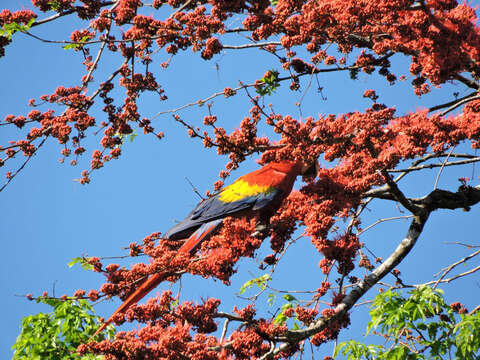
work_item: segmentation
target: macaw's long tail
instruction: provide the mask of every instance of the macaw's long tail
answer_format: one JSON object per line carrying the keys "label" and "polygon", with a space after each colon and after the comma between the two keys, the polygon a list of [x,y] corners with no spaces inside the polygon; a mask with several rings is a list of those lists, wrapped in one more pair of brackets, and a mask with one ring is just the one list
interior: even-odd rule
{"label": "macaw's long tail", "polygon": [[[152,275],[137,288],[115,311],[101,327],[97,330],[93,336],[94,337],[104,330],[117,314],[122,314],[139,301],[168,277],[173,274],[167,272],[160,273],[157,273]],[[224,219],[218,219],[204,224],[193,233],[186,241],[179,250],[179,253],[193,253],[201,243],[204,240],[210,236],[222,223]]]}
{"label": "macaw's long tail", "polygon": [[93,336],[94,337],[104,330],[112,321],[114,317],[118,314],[124,313],[131,306],[136,303],[140,300],[153,289],[161,283],[169,274],[167,273],[158,273],[152,275],[145,281],[128,297],[102,325],[95,333]]}

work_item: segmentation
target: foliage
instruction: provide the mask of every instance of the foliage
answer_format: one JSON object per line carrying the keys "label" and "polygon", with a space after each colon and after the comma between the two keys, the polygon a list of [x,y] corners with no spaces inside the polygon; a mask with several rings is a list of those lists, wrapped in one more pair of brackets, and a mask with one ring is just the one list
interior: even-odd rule
{"label": "foliage", "polygon": [[[39,313],[35,315],[26,316],[22,321],[22,327],[21,332],[12,348],[14,351],[13,360],[27,359],[38,360],[42,359],[63,360],[69,359],[98,360],[105,359],[100,355],[88,354],[82,355],[78,355],[76,350],[79,345],[89,341],[91,337],[95,332],[98,327],[98,317],[93,314],[93,309],[87,300],[79,299],[63,300],[46,297],[38,297],[36,301],[52,307],[53,311],[50,313]],[[109,327],[107,336],[112,337],[116,331],[113,327]],[[105,334],[101,334],[97,338],[105,340]]]}
{"label": "foliage", "polygon": [[83,36],[78,42],[74,43],[67,44],[63,46],[63,49],[67,50],[72,49],[81,49],[83,45],[81,45],[90,39],[90,37],[88,36]]}
{"label": "foliage", "polygon": [[67,265],[72,268],[75,264],[79,263],[83,270],[92,270],[94,269],[93,265],[92,265],[89,263],[88,258],[82,257],[75,257],[77,258],[73,258]]}
{"label": "foliage", "polygon": [[266,289],[266,284],[271,280],[271,276],[267,274],[265,274],[257,278],[251,279],[246,282],[241,286],[240,290],[240,294],[242,294],[248,289],[255,285],[262,290]]}
{"label": "foliage", "polygon": [[24,32],[28,31],[35,20],[35,18],[33,18],[28,21],[28,23],[24,25],[13,22],[5,24],[4,24],[2,29],[0,29],[0,36],[4,36],[5,37],[9,40],[11,40],[13,34],[17,32]]}
{"label": "foliage", "polygon": [[478,359],[480,348],[480,312],[468,313],[460,303],[447,304],[443,297],[443,291],[433,289],[427,286],[422,286],[409,292],[409,296],[405,297],[398,291],[389,290],[378,294],[371,305],[371,320],[368,325],[367,332],[382,336],[386,342],[381,345],[366,345],[358,341],[352,340],[340,343],[336,349],[336,355],[341,353],[349,359],[435,359],[452,358],[470,360]]}
{"label": "foliage", "polygon": [[277,89],[280,85],[280,83],[278,79],[279,72],[275,70],[268,70],[260,80],[258,85],[256,87],[256,91],[259,95],[263,96],[268,95],[272,95]]}

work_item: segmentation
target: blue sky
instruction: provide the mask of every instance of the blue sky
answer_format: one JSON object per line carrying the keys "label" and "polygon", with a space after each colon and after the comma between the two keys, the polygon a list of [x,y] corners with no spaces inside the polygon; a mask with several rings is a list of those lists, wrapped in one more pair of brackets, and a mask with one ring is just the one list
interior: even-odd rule
{"label": "blue sky", "polygon": [[[0,266],[1,295],[0,308],[4,309],[0,358],[11,358],[10,348],[19,332],[21,317],[49,309],[16,295],[50,293],[71,295],[77,289],[95,289],[103,283],[101,275],[81,270],[78,266],[70,268],[66,264],[76,256],[113,256],[126,254],[123,248],[155,231],[165,232],[178,220],[182,219],[198,201],[185,176],[202,192],[211,188],[227,159],[217,156],[214,149],[205,150],[200,141],[191,140],[184,129],[167,114],[157,117],[153,124],[157,131],[165,131],[166,137],[161,141],[139,133],[133,142],[124,144],[121,159],[111,162],[93,175],[91,184],[84,186],[74,181],[89,164],[90,151],[97,148],[99,138],[91,139],[83,161],[76,168],[59,162],[61,146],[51,139],[0,196],[0,238],[4,253]],[[168,70],[155,69],[170,99],[163,103],[153,96],[146,96],[141,102],[141,114],[146,117],[208,96],[227,87],[236,87],[239,80],[250,82],[262,77],[265,70],[279,67],[272,56],[249,50],[225,52],[207,62],[189,50],[174,57]],[[71,86],[78,84],[83,71],[80,54],[62,49],[60,45],[44,44],[17,33],[0,62],[2,77],[0,119],[9,114],[19,115],[29,113],[28,100],[53,91],[58,85]],[[354,83],[346,73],[330,73],[318,77],[326,100],[313,88],[304,96],[303,116],[365,110],[370,104],[361,95],[365,89],[375,89],[384,103],[397,108],[400,114],[451,100],[457,90],[461,96],[469,91],[458,85],[448,85],[420,99],[415,97],[408,81],[391,86],[383,79],[371,79],[362,73]],[[444,243],[456,241],[479,245],[478,232],[474,230],[480,214],[478,205],[469,212],[439,211],[433,214],[415,249],[399,267],[405,283],[418,283],[431,280],[433,273],[470,253],[468,249]],[[320,257],[307,239],[301,239],[291,249],[278,269],[272,286],[282,289],[315,290],[323,278],[317,266]],[[182,280],[182,300],[222,297],[224,311],[231,311],[234,304],[244,306],[249,303],[235,296],[244,281],[263,274],[256,265],[256,260],[242,260],[230,287],[211,280],[188,276]],[[362,240],[378,256],[386,257],[402,239],[408,225],[404,220],[382,224],[367,232]],[[248,113],[249,101],[243,95],[228,99],[218,98],[211,107],[223,126],[232,130]],[[445,287],[449,299],[462,301],[471,306],[475,303],[480,285],[478,274]],[[302,93],[291,93],[285,84],[266,102],[271,102],[277,112],[299,116],[295,103],[302,97]],[[403,181],[402,186],[408,196],[423,196],[431,190],[438,171],[434,170]],[[78,23],[66,18],[34,29],[35,34],[50,39],[66,39]],[[479,169],[470,165],[457,170],[445,169],[439,181],[439,188],[456,190],[459,176],[476,177],[474,185],[478,184]],[[363,218],[365,226],[380,218],[401,215],[393,204],[374,200]],[[339,339],[359,338],[365,327],[365,310],[352,313],[352,326]],[[106,78],[110,69],[117,67],[122,60],[107,54],[95,75],[96,84]],[[183,119],[199,124],[208,112],[205,106],[189,108],[181,113]],[[19,139],[22,133],[11,127],[0,127],[0,144]],[[120,302],[114,300],[97,305],[96,312],[108,316]],[[14,10],[24,7],[31,8],[30,2],[6,0],[0,6]],[[235,177],[257,168],[253,156],[235,173]],[[399,57],[394,57],[399,74],[408,75],[408,63]],[[318,351],[322,355],[330,355],[331,345],[325,345]],[[264,244],[258,257],[268,253],[268,244]],[[96,109],[95,114],[101,119],[103,114]],[[169,288],[170,284],[163,284],[159,289]],[[473,267],[475,260],[462,269]],[[5,167],[0,175],[4,179]]]}

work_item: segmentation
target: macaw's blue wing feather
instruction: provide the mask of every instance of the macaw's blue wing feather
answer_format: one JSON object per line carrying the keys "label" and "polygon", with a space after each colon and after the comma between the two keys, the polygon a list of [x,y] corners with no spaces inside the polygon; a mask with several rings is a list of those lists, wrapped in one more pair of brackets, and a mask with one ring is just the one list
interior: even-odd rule
{"label": "macaw's blue wing feather", "polygon": [[263,186],[251,185],[246,182],[239,179],[216,195],[199,203],[185,219],[176,225],[165,234],[165,237],[171,239],[183,239],[189,236],[204,223],[236,214],[248,210],[260,210],[269,205],[276,199],[282,195],[283,191],[270,186]]}
{"label": "macaw's blue wing feather", "polygon": [[264,193],[258,195],[252,210],[260,210],[271,205],[273,203],[279,198],[283,198],[283,191],[278,189],[275,189],[275,191]]}

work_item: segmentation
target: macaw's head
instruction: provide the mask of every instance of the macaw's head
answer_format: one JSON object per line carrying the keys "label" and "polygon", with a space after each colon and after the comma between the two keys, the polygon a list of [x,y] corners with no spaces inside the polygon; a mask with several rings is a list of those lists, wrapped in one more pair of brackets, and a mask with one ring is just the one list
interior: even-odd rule
{"label": "macaw's head", "polygon": [[286,173],[290,173],[292,175],[296,176],[300,175],[305,176],[316,176],[320,168],[319,164],[317,160],[313,162],[299,161],[290,161],[270,162],[267,166],[276,170],[280,172]]}
{"label": "macaw's head", "polygon": [[301,164],[300,175],[305,176],[314,176],[316,177],[320,169],[320,165],[318,161],[319,160],[316,160],[312,162],[306,162],[302,161]]}

